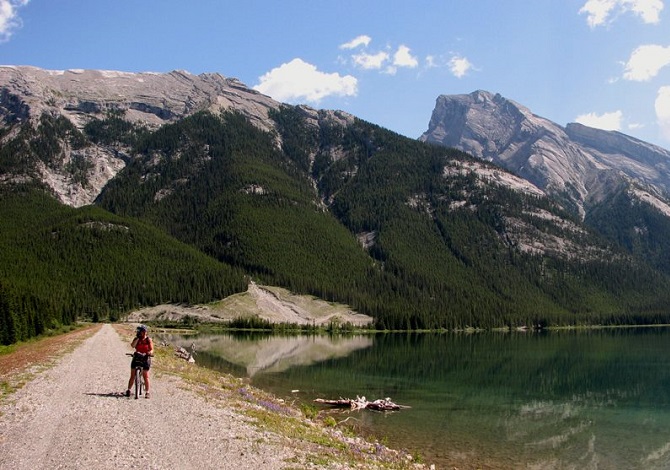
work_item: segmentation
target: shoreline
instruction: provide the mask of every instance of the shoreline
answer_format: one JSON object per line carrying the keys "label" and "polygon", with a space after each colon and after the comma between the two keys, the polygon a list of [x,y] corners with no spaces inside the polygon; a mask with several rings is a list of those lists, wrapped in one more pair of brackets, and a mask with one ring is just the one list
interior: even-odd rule
{"label": "shoreline", "polygon": [[[581,331],[609,329],[662,328],[670,328],[670,324],[641,324],[619,325],[582,325],[554,326],[539,328],[513,327],[514,328],[502,327],[490,328],[436,329],[398,330],[381,330],[369,328],[360,328],[336,330],[334,334],[352,335],[412,333],[423,334],[471,334],[492,332],[497,333],[539,333],[551,331]],[[242,328],[225,326],[220,323],[201,323],[192,327],[179,326],[173,327],[162,325],[158,322],[146,321],[145,323],[154,331],[162,333],[195,334],[213,332],[248,332],[300,334],[310,335],[333,334],[333,332],[325,329],[305,329],[298,325],[291,325],[276,329],[270,328]],[[137,322],[119,322],[119,324],[137,324]]]}

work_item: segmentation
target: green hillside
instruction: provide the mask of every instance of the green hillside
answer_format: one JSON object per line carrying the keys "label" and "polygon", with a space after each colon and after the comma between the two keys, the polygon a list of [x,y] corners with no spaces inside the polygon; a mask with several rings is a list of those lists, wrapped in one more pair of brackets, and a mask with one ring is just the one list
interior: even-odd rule
{"label": "green hillside", "polygon": [[341,290],[364,280],[373,262],[359,247],[353,235],[316,201],[313,189],[273,146],[270,136],[256,129],[238,115],[227,115],[222,118],[207,114],[200,114],[174,125],[166,126],[140,143],[137,148],[141,156],[110,184],[99,200],[100,205],[119,214],[140,217],[219,260],[241,267],[250,274],[268,282],[280,284],[302,292],[311,292],[326,299],[342,298]]}
{"label": "green hillside", "polygon": [[[523,195],[498,186],[482,187],[472,175],[445,177],[443,170],[448,161],[470,161],[467,155],[416,142],[360,120],[346,127],[323,120],[318,127],[307,125],[298,108],[286,107],[275,114],[283,150],[275,147],[275,136],[259,131],[238,115],[198,114],[146,136],[135,146],[139,158],[111,183],[98,201],[104,207],[119,214],[140,217],[218,259],[240,267],[262,281],[349,304],[360,311],[375,317],[379,328],[489,327],[524,324],[573,324],[598,322],[661,321],[665,315],[657,308],[668,279],[590,233],[568,234],[576,244],[590,244],[609,254],[598,259],[571,260],[526,254],[502,242],[506,229],[503,216],[525,218],[539,231],[561,231],[524,214],[530,210],[552,211],[558,217],[570,217],[547,200]],[[375,241],[367,251],[355,241],[355,234],[368,233]],[[462,199],[467,193],[468,207],[452,211],[451,202]]]}
{"label": "green hillside", "polygon": [[145,223],[116,216],[94,206],[74,210],[59,203],[36,188],[20,186],[0,193],[0,327],[0,343],[7,344],[30,337],[61,324],[68,324],[78,318],[114,318],[131,308],[166,302],[196,303],[223,297],[247,288],[243,272],[207,257],[195,249],[175,240]]}

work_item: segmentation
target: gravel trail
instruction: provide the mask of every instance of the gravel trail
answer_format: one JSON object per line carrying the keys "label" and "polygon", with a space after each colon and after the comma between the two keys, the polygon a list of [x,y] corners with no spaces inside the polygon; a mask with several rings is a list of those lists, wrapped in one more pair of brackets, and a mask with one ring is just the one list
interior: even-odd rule
{"label": "gravel trail", "polygon": [[124,390],[128,380],[130,359],[125,353],[132,352],[110,325],[103,325],[101,329],[71,353],[62,358],[53,368],[41,374],[14,394],[0,408],[0,468],[23,469],[66,469],[71,468],[104,469],[143,468],[154,469],[274,469],[285,468],[287,460],[294,456],[292,450],[283,445],[279,436],[264,432],[249,424],[243,415],[209,402],[204,398],[179,386],[179,379],[169,376],[152,374],[152,398],[139,399],[119,397],[118,393]]}

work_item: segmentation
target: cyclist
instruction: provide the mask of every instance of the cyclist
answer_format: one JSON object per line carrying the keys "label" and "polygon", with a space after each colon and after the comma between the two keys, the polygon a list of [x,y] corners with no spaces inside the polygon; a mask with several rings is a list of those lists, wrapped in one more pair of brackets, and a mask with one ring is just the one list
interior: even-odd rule
{"label": "cyclist", "polygon": [[135,369],[139,364],[142,367],[145,384],[145,398],[150,398],[150,387],[149,372],[151,365],[151,357],[154,351],[152,339],[148,335],[147,328],[144,324],[137,327],[137,332],[136,336],[131,343],[131,347],[136,348],[131,363],[131,372],[127,390],[125,394],[128,398],[131,394],[130,389],[133,387],[135,379]]}

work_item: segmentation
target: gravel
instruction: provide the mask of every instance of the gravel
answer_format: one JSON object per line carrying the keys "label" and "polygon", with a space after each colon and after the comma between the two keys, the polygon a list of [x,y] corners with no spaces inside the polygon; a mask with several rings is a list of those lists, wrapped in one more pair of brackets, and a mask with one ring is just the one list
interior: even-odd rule
{"label": "gravel", "polygon": [[130,358],[124,354],[132,351],[110,325],[105,325],[72,353],[62,358],[54,367],[39,375],[11,396],[0,408],[0,468],[25,469],[64,469],[68,468],[111,469],[139,468],[154,469],[271,469],[288,468],[296,453],[280,436],[263,430],[249,423],[249,418],[186,389],[178,378],[164,374],[152,374],[152,398],[139,400],[119,396],[127,384]]}

